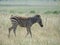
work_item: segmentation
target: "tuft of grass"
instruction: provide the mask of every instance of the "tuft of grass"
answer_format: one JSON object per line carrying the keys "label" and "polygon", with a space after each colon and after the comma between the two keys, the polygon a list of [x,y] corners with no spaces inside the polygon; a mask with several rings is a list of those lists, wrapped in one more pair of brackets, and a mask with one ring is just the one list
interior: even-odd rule
{"label": "tuft of grass", "polygon": [[60,12],[60,11],[53,11],[53,14],[59,14]]}

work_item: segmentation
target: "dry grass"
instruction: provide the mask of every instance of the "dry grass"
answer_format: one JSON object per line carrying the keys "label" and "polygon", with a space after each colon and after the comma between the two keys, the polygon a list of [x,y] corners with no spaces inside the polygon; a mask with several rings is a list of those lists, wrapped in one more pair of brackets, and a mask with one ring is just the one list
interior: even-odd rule
{"label": "dry grass", "polygon": [[[32,31],[33,38],[32,36],[32,38],[29,36],[25,37],[26,33],[26,29],[22,27],[19,27],[18,25],[16,33],[18,35],[15,37],[12,30],[11,35],[11,36],[12,37],[8,38],[8,29],[11,25],[11,23],[9,19],[10,15],[0,15],[0,45],[60,45],[60,15],[47,15],[43,14],[42,16],[41,14],[43,21],[44,26],[42,29],[38,24],[34,24],[31,29]],[[23,13],[23,15],[24,15],[24,14]]]}

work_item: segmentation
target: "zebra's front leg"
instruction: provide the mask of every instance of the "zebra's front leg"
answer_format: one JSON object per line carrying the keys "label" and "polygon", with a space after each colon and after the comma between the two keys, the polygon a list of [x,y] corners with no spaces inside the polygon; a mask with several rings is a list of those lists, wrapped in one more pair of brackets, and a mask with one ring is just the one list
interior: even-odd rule
{"label": "zebra's front leg", "polygon": [[27,30],[27,34],[25,36],[26,38],[29,33],[28,28]]}
{"label": "zebra's front leg", "polygon": [[30,29],[29,32],[31,37],[32,37],[32,33]]}
{"label": "zebra's front leg", "polygon": [[32,38],[32,35],[31,28],[29,27],[27,27],[27,32],[26,37],[29,33]]}

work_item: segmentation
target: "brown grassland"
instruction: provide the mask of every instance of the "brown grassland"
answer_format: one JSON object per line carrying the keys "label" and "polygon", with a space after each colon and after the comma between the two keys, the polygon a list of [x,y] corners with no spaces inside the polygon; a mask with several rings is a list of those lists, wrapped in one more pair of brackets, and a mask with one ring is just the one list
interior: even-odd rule
{"label": "brown grassland", "polygon": [[[55,15],[53,14],[47,15],[49,14],[45,15],[47,14],[41,14],[42,19],[44,27],[42,29],[37,23],[33,25],[31,29],[32,31],[32,39],[30,36],[29,34],[27,37],[25,37],[26,33],[26,28],[20,27],[18,25],[16,32],[17,36],[15,37],[13,33],[13,31],[11,31],[11,34],[9,39],[8,36],[8,29],[11,25],[10,19],[9,19],[11,15],[4,15],[0,14],[0,45],[60,45],[60,15],[56,15],[55,13]],[[23,16],[28,16],[24,14],[23,14],[20,15]],[[29,17],[30,15],[31,14],[28,15]],[[33,15],[32,14],[32,16],[33,16]]]}

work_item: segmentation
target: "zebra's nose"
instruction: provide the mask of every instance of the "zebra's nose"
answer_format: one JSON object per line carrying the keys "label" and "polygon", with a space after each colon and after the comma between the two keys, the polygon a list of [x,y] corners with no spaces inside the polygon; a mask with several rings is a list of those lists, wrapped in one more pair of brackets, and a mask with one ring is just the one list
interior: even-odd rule
{"label": "zebra's nose", "polygon": [[40,26],[43,27],[43,25]]}

